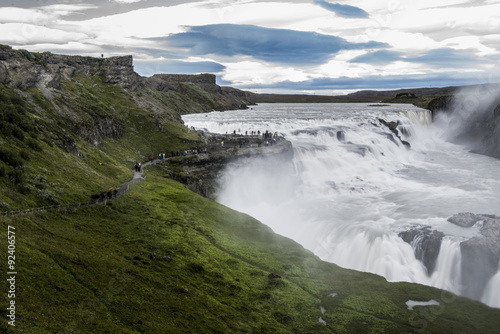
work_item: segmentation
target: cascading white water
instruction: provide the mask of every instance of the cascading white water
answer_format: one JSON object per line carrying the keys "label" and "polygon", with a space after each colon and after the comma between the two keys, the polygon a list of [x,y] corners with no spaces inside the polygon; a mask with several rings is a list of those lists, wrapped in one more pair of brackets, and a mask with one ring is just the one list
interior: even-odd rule
{"label": "cascading white water", "polygon": [[498,270],[496,274],[492,277],[485,288],[481,301],[488,305],[493,307],[500,308],[500,261],[498,265]]}
{"label": "cascading white water", "polygon": [[[217,199],[222,203],[257,218],[278,233],[294,239],[323,259],[347,268],[379,274],[391,281],[417,282],[460,293],[460,241],[478,234],[478,228],[462,228],[447,222],[447,218],[456,213],[466,211],[499,215],[500,179],[498,175],[500,160],[470,153],[465,148],[443,141],[441,129],[432,127],[430,112],[410,105],[396,105],[373,107],[363,104],[262,104],[250,110],[188,115],[182,117],[187,125],[217,133],[269,131],[282,133],[294,146],[293,164],[273,160],[254,159],[241,164],[228,167],[221,177],[222,190]],[[423,263],[415,258],[413,247],[397,235],[412,226],[428,226],[445,234],[434,271],[429,275]],[[401,138],[412,143],[409,151],[378,118],[388,121],[398,121]],[[498,281],[489,282],[498,290]],[[489,305],[496,305],[483,298]]]}

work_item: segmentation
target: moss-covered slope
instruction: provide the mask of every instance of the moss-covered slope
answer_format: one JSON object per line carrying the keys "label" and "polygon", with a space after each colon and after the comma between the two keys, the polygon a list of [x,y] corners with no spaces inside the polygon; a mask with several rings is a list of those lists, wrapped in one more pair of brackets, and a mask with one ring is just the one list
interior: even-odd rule
{"label": "moss-covered slope", "polygon": [[[379,276],[346,270],[322,261],[293,241],[275,234],[270,229],[248,216],[234,211],[194,194],[178,183],[161,177],[166,172],[160,167],[148,167],[146,180],[133,188],[129,193],[105,206],[90,207],[77,210],[46,213],[1,222],[1,239],[6,239],[7,225],[16,226],[18,267],[16,299],[17,317],[15,331],[2,320],[2,329],[8,332],[39,333],[331,333],[494,333],[500,326],[500,311],[437,289],[408,283],[388,283]],[[419,307],[408,311],[406,300],[428,301],[433,299],[442,305]],[[7,290],[5,279],[2,284],[2,292]],[[4,320],[6,311],[2,306],[1,315]]]}

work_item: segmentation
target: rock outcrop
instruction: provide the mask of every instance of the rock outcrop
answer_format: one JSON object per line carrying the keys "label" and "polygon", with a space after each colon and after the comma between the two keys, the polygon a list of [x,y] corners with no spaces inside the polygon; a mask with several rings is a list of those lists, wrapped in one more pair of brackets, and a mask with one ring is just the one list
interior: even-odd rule
{"label": "rock outcrop", "polygon": [[220,178],[220,173],[230,164],[245,164],[249,159],[257,157],[264,157],[270,159],[276,159],[282,161],[292,161],[293,157],[293,151],[292,144],[280,136],[275,145],[267,145],[261,136],[224,135],[206,134],[206,150],[211,154],[204,154],[204,148],[198,148],[199,154],[196,154],[169,160],[171,177],[184,184],[191,190],[207,198],[215,199],[218,192],[218,181]]}
{"label": "rock outcrop", "polygon": [[441,246],[441,242],[444,236],[444,233],[435,230],[431,230],[427,225],[423,227],[416,227],[398,234],[404,241],[411,245],[414,250],[415,257],[421,261],[425,266],[429,275],[433,273],[436,265],[437,258],[439,254]]}
{"label": "rock outcrop", "polygon": [[[53,54],[48,52],[40,53],[33,53],[26,50],[15,50],[5,45],[0,45],[0,83],[9,84],[23,91],[31,88],[37,87],[46,93],[51,89],[60,89],[62,80],[70,80],[74,75],[81,74],[87,76],[101,76],[103,82],[118,86],[131,91],[147,88],[162,92],[172,91],[189,95],[193,99],[202,104],[204,111],[239,109],[245,109],[249,105],[254,104],[253,94],[228,87],[221,87],[216,84],[216,76],[212,74],[186,75],[170,74],[156,74],[151,77],[142,77],[134,71],[133,62],[133,57],[129,55],[124,56],[104,58],[62,55]],[[199,90],[192,91],[186,88],[190,85],[196,86]],[[175,110],[181,113],[190,113],[189,107],[184,110]]]}
{"label": "rock outcrop", "polygon": [[449,121],[451,133],[448,133],[449,139],[457,143],[462,144],[470,148],[473,152],[490,156],[500,158],[500,85],[493,85],[475,86],[451,96],[441,96],[430,101],[427,108],[432,111],[434,121],[441,114],[445,114]]}
{"label": "rock outcrop", "polygon": [[[30,89],[38,89],[58,115],[69,119],[73,127],[72,132],[98,147],[104,138],[118,139],[123,135],[124,127],[111,109],[106,105],[98,105],[99,96],[88,96],[95,86],[103,83],[118,86],[134,100],[137,105],[153,114],[159,128],[164,132],[162,121],[172,121],[182,123],[180,114],[206,112],[217,110],[244,109],[253,102],[251,94],[232,88],[224,88],[216,85],[216,76],[212,74],[189,75],[161,74],[143,78],[134,71],[132,56],[125,56],[104,58],[62,55],[53,54],[48,52],[35,53],[24,50],[15,50],[8,46],[0,45],[0,83],[14,87],[21,96],[29,96],[25,92]],[[79,140],[71,134],[55,136],[52,140],[58,143],[68,152],[79,156],[79,149],[75,143]],[[76,84],[81,91],[69,102],[64,85],[69,82]],[[78,100],[82,97],[87,98],[76,107],[72,100]],[[82,78],[88,78],[87,83],[87,88],[78,81]],[[44,111],[37,107],[43,117]],[[98,101],[92,105],[89,101]]]}
{"label": "rock outcrop", "polygon": [[[226,110],[247,109],[249,105],[255,104],[254,95],[248,92],[243,91],[230,87],[222,87],[216,84],[216,76],[212,74],[206,74],[192,75],[163,74],[156,74],[148,78],[143,78],[143,85],[154,90],[163,92],[174,91],[180,92],[187,96],[191,96],[196,101],[204,106],[205,111],[219,110],[221,111]],[[179,114],[195,113],[200,111],[194,108],[192,109],[178,110]],[[202,90],[202,94],[197,94],[196,89]]]}
{"label": "rock outcrop", "polygon": [[[393,121],[389,122],[384,120],[385,119],[378,119],[380,123],[384,125],[390,129],[391,131],[399,140],[405,147],[410,148],[411,146],[409,142],[402,139],[399,133],[398,127],[399,125],[399,121],[397,122]],[[389,139],[392,139],[392,135],[391,138]]]}
{"label": "rock outcrop", "polygon": [[132,56],[101,58],[62,55],[58,55],[46,52],[44,53],[34,53],[24,50],[15,50],[3,45],[0,49],[0,83],[9,84],[22,90],[25,90],[42,85],[47,88],[51,88],[60,89],[61,81],[63,79],[71,80],[74,75],[81,74],[88,76],[101,75],[104,82],[129,89],[136,89],[140,82],[140,77],[133,69],[133,61]]}
{"label": "rock outcrop", "polygon": [[448,221],[463,227],[470,227],[478,223],[482,223],[481,232],[481,236],[474,237],[460,243],[462,258],[462,276],[463,294],[468,297],[477,299],[480,298],[484,288],[492,276],[497,272],[500,259],[500,218],[492,215],[483,215],[468,213],[460,213],[449,218]]}

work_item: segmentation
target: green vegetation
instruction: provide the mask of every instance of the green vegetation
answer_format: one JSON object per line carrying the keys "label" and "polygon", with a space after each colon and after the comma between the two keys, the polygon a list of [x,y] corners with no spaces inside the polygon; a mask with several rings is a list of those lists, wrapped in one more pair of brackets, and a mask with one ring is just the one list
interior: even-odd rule
{"label": "green vegetation", "polygon": [[69,204],[87,201],[92,193],[116,187],[130,179],[135,161],[146,161],[150,156],[190,147],[192,143],[198,141],[197,134],[182,126],[178,114],[174,123],[171,116],[154,113],[140,108],[130,95],[120,88],[103,83],[100,77],[88,77],[79,74],[70,81],[63,82],[62,92],[55,92],[52,99],[47,98],[40,90],[34,89],[21,93],[6,85],[0,85],[0,130],[0,198],[10,210],[15,210],[57,204]]}
{"label": "green vegetation", "polygon": [[[47,213],[1,222],[2,238],[6,238],[7,224],[15,226],[18,238],[17,315],[16,330],[25,333],[77,332],[84,333],[322,333],[389,333],[416,332],[424,327],[426,333],[494,333],[500,324],[499,311],[436,289],[407,283],[388,283],[379,276],[346,270],[322,261],[293,241],[275,234],[268,228],[249,216],[236,212],[188,191],[184,186],[163,177],[165,165],[147,168],[147,179],[110,205]],[[411,312],[404,303],[408,300],[439,300],[442,306],[417,307]],[[3,330],[9,332],[9,326],[3,325]],[[326,326],[319,322],[320,317],[326,322]],[[326,310],[321,314],[320,306]]]}

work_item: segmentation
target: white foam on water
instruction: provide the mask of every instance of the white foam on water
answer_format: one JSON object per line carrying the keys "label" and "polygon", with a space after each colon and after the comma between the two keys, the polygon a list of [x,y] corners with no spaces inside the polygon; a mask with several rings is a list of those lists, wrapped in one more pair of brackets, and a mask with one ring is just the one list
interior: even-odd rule
{"label": "white foam on water", "polygon": [[[459,212],[469,212],[500,215],[498,200],[500,196],[500,160],[471,153],[463,147],[446,142],[443,130],[432,125],[430,112],[410,105],[394,105],[374,108],[364,104],[263,104],[248,110],[219,112],[182,116],[187,125],[217,133],[261,131],[279,132],[292,142],[294,149],[293,162],[256,159],[228,166],[219,180],[222,188],[218,197],[219,202],[257,218],[278,233],[293,239],[325,260],[347,268],[380,274],[390,281],[417,282],[460,293],[460,242],[479,233],[479,227],[462,228],[447,222],[447,218]],[[428,226],[445,234],[434,272],[429,276],[425,267],[415,256],[412,246],[401,239],[397,234],[410,226]],[[399,122],[400,137],[412,144],[409,151],[385,125],[379,122],[378,118]],[[488,284],[488,295],[498,296],[500,281],[498,273]],[[489,305],[499,307],[497,300],[476,296]],[[342,131],[345,141],[339,141],[337,134]]]}

